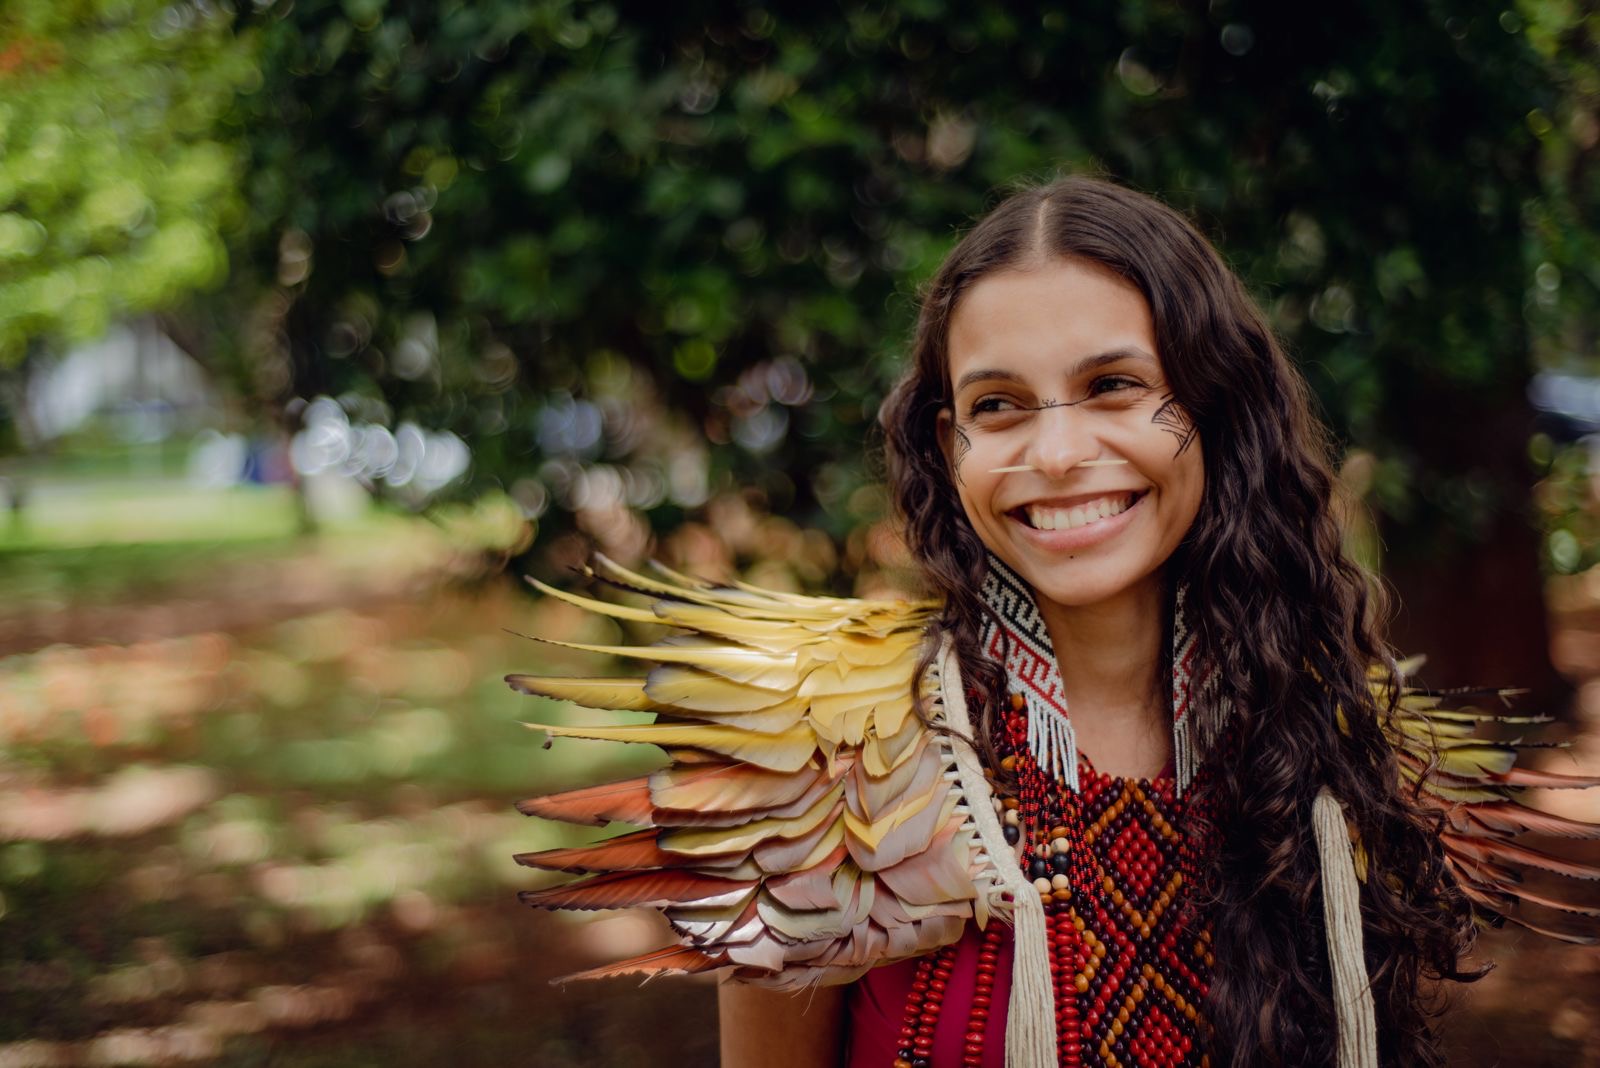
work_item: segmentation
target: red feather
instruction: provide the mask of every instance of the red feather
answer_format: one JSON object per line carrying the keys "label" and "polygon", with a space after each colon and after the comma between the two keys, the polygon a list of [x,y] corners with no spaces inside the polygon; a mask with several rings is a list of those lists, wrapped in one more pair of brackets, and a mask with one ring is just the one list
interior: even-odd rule
{"label": "red feather", "polygon": [[646,872],[620,872],[604,874],[540,891],[522,891],[518,896],[523,903],[537,907],[588,910],[629,908],[637,906],[662,907],[710,898],[733,892],[748,890],[757,884],[757,880],[735,880],[688,871],[655,870]]}
{"label": "red feather", "polygon": [[514,858],[519,864],[538,869],[579,873],[625,871],[686,866],[691,863],[704,866],[711,858],[687,856],[662,850],[657,843],[658,830],[646,829],[585,846],[553,849],[540,852],[516,854]]}
{"label": "red feather", "polygon": [[1441,836],[1448,850],[1472,857],[1508,864],[1518,864],[1578,879],[1591,880],[1600,879],[1600,867],[1567,860],[1513,842],[1472,837],[1445,832]]}
{"label": "red feather", "polygon": [[1487,781],[1506,785],[1558,789],[1585,789],[1600,786],[1600,777],[1566,774],[1519,767],[1514,767],[1503,773],[1485,774],[1483,778]]}
{"label": "red feather", "polygon": [[644,974],[648,976],[663,974],[689,974],[710,971],[728,964],[726,957],[712,957],[696,949],[677,946],[670,946],[640,956],[552,979],[552,984],[564,984],[570,981],[593,979],[632,974]]}
{"label": "red feather", "polygon": [[654,822],[647,777],[636,778],[529,799],[517,803],[516,808],[525,815],[571,823],[602,826],[610,822],[619,822],[650,827]]}
{"label": "red feather", "polygon": [[1514,892],[1517,897],[1527,902],[1560,911],[1585,916],[1600,917],[1600,908],[1577,904],[1546,896],[1524,888],[1518,887]]}
{"label": "red feather", "polygon": [[1600,824],[1576,820],[1536,810],[1513,802],[1478,803],[1462,806],[1451,814],[1451,823],[1459,829],[1465,829],[1465,820],[1458,821],[1458,815],[1477,822],[1490,831],[1503,834],[1516,834],[1526,832],[1561,837],[1589,839],[1600,838]]}

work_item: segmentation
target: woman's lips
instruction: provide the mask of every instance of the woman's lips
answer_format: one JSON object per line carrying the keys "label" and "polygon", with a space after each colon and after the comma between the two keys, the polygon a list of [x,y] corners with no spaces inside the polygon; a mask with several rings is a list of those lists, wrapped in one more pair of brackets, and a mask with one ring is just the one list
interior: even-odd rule
{"label": "woman's lips", "polygon": [[1082,549],[1114,536],[1131,522],[1151,493],[1148,488],[1136,497],[1131,506],[1116,515],[1105,517],[1072,529],[1042,530],[1031,526],[1016,512],[1007,513],[1006,517],[1020,529],[1025,540],[1043,550],[1056,552]]}

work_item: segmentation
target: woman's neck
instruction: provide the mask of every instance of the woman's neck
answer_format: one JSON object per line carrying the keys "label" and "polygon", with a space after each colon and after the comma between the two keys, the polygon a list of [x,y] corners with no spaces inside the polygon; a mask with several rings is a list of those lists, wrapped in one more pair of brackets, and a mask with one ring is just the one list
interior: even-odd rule
{"label": "woman's neck", "polygon": [[1171,726],[1158,669],[1162,655],[1164,614],[1161,581],[1158,573],[1109,600],[1089,606],[1065,606],[1041,598],[1038,606],[1053,644],[1077,744],[1103,774],[1152,778],[1164,769],[1172,755]]}

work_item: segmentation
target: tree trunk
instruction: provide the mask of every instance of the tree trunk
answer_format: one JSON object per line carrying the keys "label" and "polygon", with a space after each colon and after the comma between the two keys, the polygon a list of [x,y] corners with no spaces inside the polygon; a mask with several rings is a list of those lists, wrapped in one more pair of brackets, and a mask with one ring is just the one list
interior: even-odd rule
{"label": "tree trunk", "polygon": [[1480,536],[1436,506],[1402,527],[1386,516],[1379,525],[1389,550],[1383,569],[1400,600],[1390,631],[1392,644],[1404,655],[1427,654],[1419,680],[1432,687],[1517,686],[1532,691],[1517,701],[1518,711],[1564,717],[1573,690],[1552,665],[1543,578],[1539,566],[1539,536],[1531,496],[1532,475],[1526,457],[1532,414],[1521,391],[1501,393],[1492,398],[1436,386],[1425,392],[1426,403],[1408,406],[1416,416],[1409,439],[1418,451],[1417,482],[1425,486],[1429,471],[1476,477],[1493,493],[1494,513]]}

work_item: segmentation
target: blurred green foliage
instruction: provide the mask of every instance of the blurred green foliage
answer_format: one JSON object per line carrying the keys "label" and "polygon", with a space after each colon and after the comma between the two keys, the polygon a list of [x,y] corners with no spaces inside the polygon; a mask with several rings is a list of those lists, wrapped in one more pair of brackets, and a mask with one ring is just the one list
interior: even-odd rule
{"label": "blurred green foliage", "polygon": [[[0,1008],[0,1058],[7,1062],[365,1064],[382,1048],[391,1064],[439,1064],[438,1035],[395,1040],[425,1017],[459,1045],[453,1064],[499,1064],[513,1045],[546,1065],[595,1064],[629,1049],[628,1020],[652,999],[612,1007],[549,990],[550,974],[583,966],[595,954],[564,920],[534,921],[512,896],[530,877],[510,856],[590,837],[523,819],[509,799],[654,766],[654,754],[579,742],[543,754],[520,718],[564,722],[582,711],[513,693],[500,678],[510,667],[571,672],[588,666],[513,633],[524,628],[583,641],[615,640],[614,630],[555,601],[533,607],[505,582],[476,589],[445,583],[481,547],[515,548],[515,511],[486,505],[440,516],[441,525],[395,516],[297,543],[298,555],[259,551],[247,562],[193,541],[188,575],[154,544],[101,552],[94,586],[80,585],[83,556],[71,550],[27,553],[28,578],[0,608],[0,651],[0,674]],[[166,636],[121,621],[122,641],[41,642],[8,626],[18,613],[60,597],[76,607],[105,607],[110,596],[136,595]],[[270,587],[295,586],[318,598],[287,615],[229,624],[229,604],[260,592],[262,570]],[[658,1027],[693,1050],[715,1041],[702,1004],[663,995]],[[611,930],[629,947],[656,935],[633,920]]]}
{"label": "blurred green foliage", "polygon": [[9,3],[0,8],[0,367],[20,359],[33,339],[94,340],[119,316],[172,306],[192,291],[221,283],[228,265],[222,230],[239,222],[238,137],[218,123],[237,91],[256,84],[252,40],[217,6],[146,0],[75,0],[69,3]]}
{"label": "blurred green foliage", "polygon": [[[680,413],[712,443],[713,483],[760,486],[774,508],[824,515],[837,534],[862,521],[846,504],[871,473],[856,451],[906,343],[915,292],[959,230],[1016,180],[1087,168],[1113,174],[1191,211],[1267,304],[1342,436],[1377,450],[1413,493],[1411,519],[1470,526],[1518,500],[1526,469],[1505,470],[1506,434],[1485,432],[1473,415],[1518,393],[1527,376],[1528,202],[1538,193],[1544,116],[1561,108],[1563,67],[1497,5],[1277,5],[1225,0],[1202,7],[1159,0],[1038,11],[1002,4],[667,6],[567,2],[440,4],[297,0],[252,15],[263,77],[235,117],[249,147],[247,267],[283,289],[272,344],[246,358],[285,396],[358,391],[473,441],[480,479],[510,482],[563,455],[643,474],[661,462],[660,440],[603,419],[600,434],[546,434],[553,395],[586,396],[596,355],[613,354],[644,373],[668,413]],[[679,516],[670,497],[645,505],[659,530]],[[572,508],[563,486],[544,484],[523,494]],[[1459,492],[1432,492],[1448,476],[1465,481]]]}
{"label": "blurred green foliage", "polygon": [[1524,499],[1522,391],[1533,349],[1549,364],[1587,358],[1593,338],[1596,93],[1595,35],[1580,5],[1561,3],[1292,6],[1238,0],[1109,2],[1041,12],[1004,4],[652,5],[551,0],[431,4],[413,0],[302,0],[254,4],[234,16],[191,0],[99,0],[71,5],[14,3],[1,23],[0,266],[3,342],[14,356],[30,336],[86,336],[122,311],[164,306],[221,276],[224,238],[234,254],[225,287],[169,316],[168,326],[252,401],[246,411],[293,429],[306,398],[332,394],[369,420],[453,429],[474,447],[474,488],[501,484],[554,532],[578,523],[600,466],[612,497],[666,531],[721,487],[750,486],[768,506],[844,534],[879,517],[863,488],[876,472],[859,448],[907,342],[916,290],[961,229],[1015,183],[1082,169],[1110,174],[1189,210],[1246,278],[1309,375],[1338,436],[1381,457],[1373,497],[1389,520],[1418,531],[1480,533]]}

